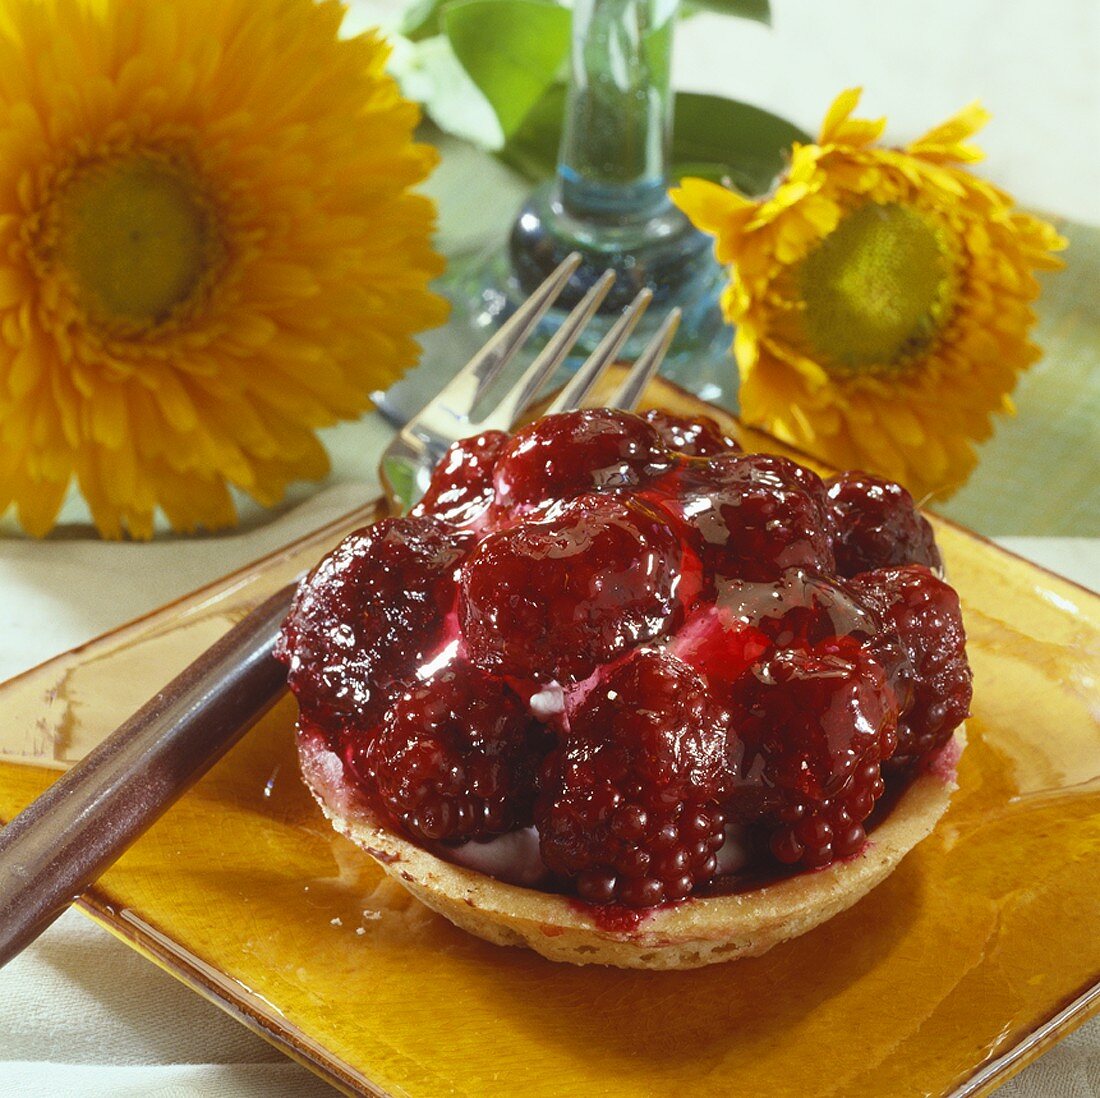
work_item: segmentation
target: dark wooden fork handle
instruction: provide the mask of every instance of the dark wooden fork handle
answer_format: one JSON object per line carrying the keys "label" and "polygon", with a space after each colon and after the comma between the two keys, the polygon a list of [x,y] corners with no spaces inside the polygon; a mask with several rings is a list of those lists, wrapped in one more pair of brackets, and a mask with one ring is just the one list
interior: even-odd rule
{"label": "dark wooden fork handle", "polygon": [[243,735],[244,731],[277,700],[286,682],[285,670],[273,657],[271,649],[295,588],[288,585],[255,609],[0,831],[0,967],[32,941],[99,876]]}

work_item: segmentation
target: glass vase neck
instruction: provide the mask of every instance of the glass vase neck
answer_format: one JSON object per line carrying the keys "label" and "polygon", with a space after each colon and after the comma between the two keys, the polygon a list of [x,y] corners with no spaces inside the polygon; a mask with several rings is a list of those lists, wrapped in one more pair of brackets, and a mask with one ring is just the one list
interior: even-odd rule
{"label": "glass vase neck", "polygon": [[671,53],[677,0],[576,0],[573,10],[570,84],[557,175],[560,203],[567,216],[621,223],[649,218],[667,206],[667,166],[671,132]]}
{"label": "glass vase neck", "polygon": [[446,281],[457,312],[480,340],[503,321],[569,253],[579,252],[582,263],[540,325],[539,336],[547,340],[592,285],[611,270],[617,277],[597,316],[587,325],[565,369],[575,368],[615,322],[620,313],[644,287],[652,294],[652,304],[620,354],[627,361],[641,352],[673,306],[681,311],[681,322],[663,369],[665,376],[682,382],[706,399],[729,399],[736,378],[728,350],[731,336],[717,304],[726,277],[714,259],[711,238],[697,231],[667,197],[672,122],[671,59],[677,0],[574,0],[569,84],[556,174],[532,191],[511,224],[507,246],[452,264]]}

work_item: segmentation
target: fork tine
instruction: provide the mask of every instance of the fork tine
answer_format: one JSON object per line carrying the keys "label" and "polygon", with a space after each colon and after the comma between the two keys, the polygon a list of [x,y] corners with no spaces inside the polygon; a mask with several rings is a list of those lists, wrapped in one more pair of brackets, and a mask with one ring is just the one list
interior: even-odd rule
{"label": "fork tine", "polygon": [[680,308],[673,308],[662,323],[649,343],[635,362],[615,393],[608,401],[608,406],[628,411],[634,410],[651,379],[655,376],[668,351],[680,323],[681,313]]}
{"label": "fork tine", "polygon": [[415,432],[422,417],[441,407],[447,407],[452,414],[463,418],[468,417],[478,398],[514,356],[560,293],[581,262],[581,255],[574,251],[545,279],[486,344],[425,408],[406,425],[404,432]]}
{"label": "fork tine", "polygon": [[486,428],[511,429],[521,412],[532,401],[568,355],[581,333],[608,293],[616,277],[614,271],[607,271],[585,294],[520,378],[504,396],[482,426]]}
{"label": "fork tine", "polygon": [[607,333],[589,357],[566,386],[562,390],[547,410],[548,415],[577,408],[592,389],[600,377],[614,360],[619,351],[628,338],[652,299],[652,291],[643,288]]}

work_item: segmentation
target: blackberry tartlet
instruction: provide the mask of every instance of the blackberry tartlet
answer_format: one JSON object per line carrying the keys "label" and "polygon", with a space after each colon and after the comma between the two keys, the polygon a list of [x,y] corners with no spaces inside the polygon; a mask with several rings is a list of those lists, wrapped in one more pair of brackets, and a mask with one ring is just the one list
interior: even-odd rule
{"label": "blackberry tartlet", "polygon": [[495,432],[458,442],[437,468],[426,496],[408,517],[389,518],[350,535],[303,580],[277,647],[300,707],[298,743],[304,778],[327,816],[412,893],[460,926],[499,944],[522,944],[558,961],[679,969],[762,952],[847,908],[881,880],[934,825],[949,801],[971,690],[958,597],[944,581],[933,532],[903,487],[866,474],[846,473],[828,480],[784,457],[744,452],[709,419],[593,409],[545,417],[509,436]]}

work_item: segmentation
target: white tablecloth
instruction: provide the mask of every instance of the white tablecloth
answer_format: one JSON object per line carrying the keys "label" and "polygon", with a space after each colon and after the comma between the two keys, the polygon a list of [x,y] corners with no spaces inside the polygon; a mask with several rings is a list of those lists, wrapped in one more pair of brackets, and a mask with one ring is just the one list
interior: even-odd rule
{"label": "white tablecloth", "polygon": [[[982,140],[990,154],[985,171],[1034,205],[1100,223],[1100,147],[1095,140],[1100,112],[1100,6],[1093,0],[1004,4],[1003,0],[935,0],[885,5],[877,0],[773,0],[773,30],[701,15],[679,32],[676,62],[680,86],[735,95],[785,113],[812,131],[835,91],[852,84],[865,84],[867,112],[892,116],[891,137],[909,138],[977,96],[996,116]],[[69,913],[0,974],[0,1093],[21,1098],[162,1096],[303,1097],[332,1093],[325,1084],[77,914]],[[103,545],[91,539],[34,543],[0,536],[0,680],[217,576],[341,512],[367,493],[384,429],[372,419],[330,435],[338,452],[332,487],[282,516],[245,534],[214,539],[167,541],[148,546]],[[1093,1023],[1058,1046],[1001,1091],[1005,1098],[1093,1098],[1100,1093],[1100,1023]],[[1100,584],[1100,540],[1027,538],[1004,540],[1009,547],[1094,587]],[[356,3],[359,24],[399,8],[402,0]]]}

